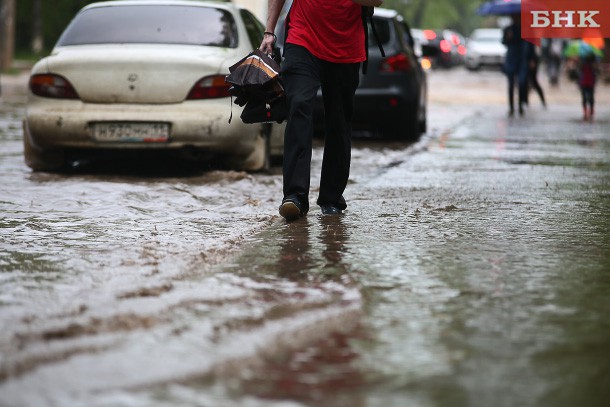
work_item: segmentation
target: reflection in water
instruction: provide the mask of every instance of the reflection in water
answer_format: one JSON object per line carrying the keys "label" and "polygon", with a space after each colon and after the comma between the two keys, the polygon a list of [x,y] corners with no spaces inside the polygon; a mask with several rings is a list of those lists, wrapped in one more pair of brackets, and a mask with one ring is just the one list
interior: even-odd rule
{"label": "reflection in water", "polygon": [[349,237],[343,216],[324,216],[320,218],[321,230],[319,240],[323,245],[323,255],[326,261],[322,272],[329,277],[333,276],[337,277],[341,277],[348,272],[348,267],[343,258],[347,252],[346,243]]}
{"label": "reflection in water", "polygon": [[310,225],[307,219],[303,219],[298,221],[287,224],[280,232],[280,252],[278,256],[277,269],[280,276],[292,279],[307,278],[307,272],[312,268],[312,255],[310,251],[311,246],[309,241]]}
{"label": "reflection in water", "polygon": [[[311,405],[325,405],[357,407],[366,405],[367,380],[358,362],[360,355],[353,345],[354,341],[366,341],[370,339],[356,319],[346,323],[333,323],[320,331],[325,333],[316,339],[294,349],[267,359],[256,373],[242,380],[240,389],[243,393],[270,400],[290,400]],[[302,288],[319,290],[331,299],[325,306],[331,307],[345,301],[344,290],[353,281],[345,257],[348,252],[349,234],[343,216],[311,217],[287,224],[277,231],[279,239],[279,251],[275,265],[271,270],[276,270],[280,277],[296,281]],[[354,314],[345,314],[348,321]],[[310,329],[319,330],[320,326]],[[316,296],[318,302],[321,297]]]}
{"label": "reflection in water", "polygon": [[[280,252],[278,256],[277,269],[280,276],[295,279],[342,279],[347,278],[348,267],[343,258],[347,251],[346,247],[349,237],[343,216],[321,216],[316,223],[313,219],[305,219],[287,224],[280,232]],[[310,235],[316,233],[316,238],[312,240]]]}

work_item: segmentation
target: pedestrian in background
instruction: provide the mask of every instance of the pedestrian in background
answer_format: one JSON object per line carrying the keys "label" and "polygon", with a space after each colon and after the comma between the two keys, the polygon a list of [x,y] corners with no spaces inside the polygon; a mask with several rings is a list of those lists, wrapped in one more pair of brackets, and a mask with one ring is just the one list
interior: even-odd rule
{"label": "pedestrian in background", "polygon": [[598,68],[597,57],[592,53],[591,53],[581,57],[580,56],[578,68],[579,72],[578,83],[581,93],[582,98],[583,116],[583,121],[592,121],[594,114],[594,95],[597,78],[597,72]]}
{"label": "pedestrian in background", "polygon": [[[284,49],[281,75],[288,105],[288,116],[284,139],[283,172],[283,198],[278,212],[289,222],[305,215],[309,209],[310,172],[313,140],[313,112],[317,91],[322,88],[325,118],[325,141],[319,192],[317,202],[325,216],[339,214],[347,207],[343,194],[349,178],[351,155],[351,127],[354,94],[359,83],[360,64],[366,60],[365,26],[363,18],[365,7],[380,6],[383,0],[294,0],[285,22],[287,34]],[[259,50],[271,54],[275,37],[273,33],[285,0],[269,0],[266,31]]]}
{"label": "pedestrian in background", "polygon": [[535,45],[527,41],[523,46],[527,47],[526,53],[528,62],[528,84],[535,90],[539,97],[543,105],[546,109],[546,105],[545,96],[543,90],[538,80],[538,71],[540,63],[540,58],[537,51]]}
{"label": "pedestrian in background", "polygon": [[566,44],[566,39],[550,38],[548,39],[542,39],[542,47],[541,51],[543,60],[546,67],[546,72],[551,86],[555,86],[559,85],[561,67],[563,59],[563,54]]}
{"label": "pedestrian in background", "polygon": [[525,41],[521,38],[521,19],[520,14],[512,14],[512,24],[504,28],[502,42],[507,48],[503,67],[503,71],[507,77],[508,81],[508,92],[509,116],[514,116],[514,97],[515,79],[517,79],[518,91],[518,107],[520,116],[524,114],[524,105],[527,101],[528,69],[528,62],[526,55],[528,48]]}

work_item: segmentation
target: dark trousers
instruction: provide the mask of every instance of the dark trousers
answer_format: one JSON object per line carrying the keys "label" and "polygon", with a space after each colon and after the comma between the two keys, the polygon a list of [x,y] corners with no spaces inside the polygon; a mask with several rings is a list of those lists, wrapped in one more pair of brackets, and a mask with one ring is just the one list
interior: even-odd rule
{"label": "dark trousers", "polygon": [[303,47],[292,44],[286,44],[281,73],[289,109],[284,141],[283,172],[283,189],[284,197],[297,196],[305,208],[309,207],[308,201],[313,134],[313,114],[317,91],[321,88],[323,96],[325,117],[325,141],[319,194],[317,201],[318,205],[331,204],[343,209],[347,206],[343,196],[349,177],[351,154],[351,124],[353,112],[353,98],[359,82],[359,63],[348,64],[332,63],[318,59]]}
{"label": "dark trousers", "polygon": [[536,66],[532,68],[532,67],[529,68],[528,77],[529,75],[528,81],[529,83],[537,93],[538,94],[543,105],[545,105],[546,104],[543,90],[540,84],[539,83],[537,76],[538,70],[538,65],[536,62]]}
{"label": "dark trousers", "polygon": [[517,74],[513,73],[507,74],[508,80],[508,98],[509,108],[511,112],[514,111],[514,99],[515,79],[517,79],[518,95],[518,107],[521,112],[523,104],[527,103],[527,73],[518,72]]}
{"label": "dark trousers", "polygon": [[594,105],[594,87],[581,86],[580,88],[581,92],[582,100],[582,104],[583,108],[585,108],[590,107],[592,112],[593,111]]}

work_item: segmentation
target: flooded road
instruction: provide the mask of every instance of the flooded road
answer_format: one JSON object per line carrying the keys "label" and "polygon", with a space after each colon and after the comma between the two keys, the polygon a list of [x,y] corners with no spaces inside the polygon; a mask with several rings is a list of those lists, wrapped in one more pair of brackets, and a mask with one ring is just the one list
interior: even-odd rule
{"label": "flooded road", "polygon": [[[342,217],[322,217],[314,206],[307,218],[286,225],[277,214],[281,177],[277,169],[268,175],[210,170],[197,172],[155,171],[151,176],[143,170],[60,174],[31,173],[23,164],[20,123],[24,107],[20,95],[1,101],[0,116],[0,406],[19,406],[604,406],[610,396],[610,195],[610,105],[600,103],[595,123],[581,123],[577,94],[550,89],[548,111],[533,103],[525,118],[507,119],[497,72],[458,72],[432,72],[428,135],[415,145],[357,141],[353,153],[352,178],[345,196],[350,207]],[[317,185],[322,150],[315,147],[312,186]],[[457,85],[465,83],[476,85],[466,92]]]}

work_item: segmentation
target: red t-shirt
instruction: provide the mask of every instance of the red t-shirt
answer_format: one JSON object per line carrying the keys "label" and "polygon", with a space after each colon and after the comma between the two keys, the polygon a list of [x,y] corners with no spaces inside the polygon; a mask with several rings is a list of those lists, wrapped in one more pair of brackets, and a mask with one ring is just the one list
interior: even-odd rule
{"label": "red t-shirt", "polygon": [[366,57],[364,43],[364,30],[362,20],[362,7],[350,0],[294,0],[290,11],[288,36],[286,42],[302,46],[319,59],[336,63],[353,63],[365,61]]}

